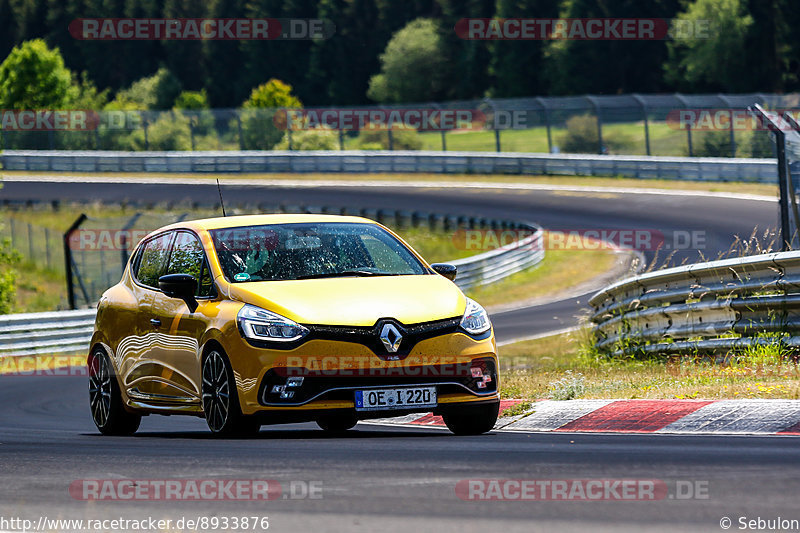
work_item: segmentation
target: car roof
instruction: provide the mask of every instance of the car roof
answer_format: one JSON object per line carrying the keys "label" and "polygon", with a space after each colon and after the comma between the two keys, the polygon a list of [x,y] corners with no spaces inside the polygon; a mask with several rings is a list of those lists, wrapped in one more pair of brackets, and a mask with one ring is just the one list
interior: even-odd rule
{"label": "car roof", "polygon": [[343,223],[341,222],[375,224],[372,220],[363,217],[314,214],[269,214],[267,215],[251,215],[220,217],[183,221],[159,228],[152,233],[162,232],[166,230],[186,228],[197,230],[208,230],[260,225],[302,223]]}

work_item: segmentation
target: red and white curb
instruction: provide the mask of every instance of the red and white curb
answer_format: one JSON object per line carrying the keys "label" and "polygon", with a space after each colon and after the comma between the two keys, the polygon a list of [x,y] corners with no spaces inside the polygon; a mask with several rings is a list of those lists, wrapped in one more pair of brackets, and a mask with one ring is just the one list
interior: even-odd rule
{"label": "red and white curb", "polygon": [[[499,419],[494,430],[524,432],[590,432],[613,433],[694,434],[755,435],[800,435],[800,401],[794,400],[577,400],[561,401],[544,400],[535,402],[530,410],[522,414]],[[415,427],[445,427],[442,418],[428,413],[372,420],[367,423],[383,425],[397,425]],[[522,402],[521,400],[501,400],[500,413]]]}

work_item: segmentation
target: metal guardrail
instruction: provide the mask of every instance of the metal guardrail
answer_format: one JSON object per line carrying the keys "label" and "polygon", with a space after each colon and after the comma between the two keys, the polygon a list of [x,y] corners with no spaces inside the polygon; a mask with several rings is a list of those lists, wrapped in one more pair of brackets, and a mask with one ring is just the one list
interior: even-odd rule
{"label": "metal guardrail", "polygon": [[283,173],[410,173],[548,175],[615,176],[643,179],[662,179],[724,181],[750,181],[775,183],[778,165],[774,159],[714,158],[605,155],[407,151],[283,152],[244,151],[236,152],[139,152],[20,151],[6,150],[0,156],[3,168],[8,171],[65,172],[108,172]]}
{"label": "metal guardrail", "polygon": [[95,309],[21,314],[0,316],[0,356],[11,355],[19,356],[52,353],[69,353],[86,352],[93,330],[96,313]]}
{"label": "metal guardrail", "polygon": [[455,282],[463,291],[473,287],[495,282],[537,264],[544,259],[543,233],[542,229],[532,225],[531,229],[539,230],[533,234],[510,245],[475,256],[448,262],[458,267],[458,273]]}
{"label": "metal guardrail", "polygon": [[[0,356],[21,356],[54,353],[83,353],[88,351],[97,309],[21,314],[0,316]],[[508,246],[471,257],[450,262],[458,267],[459,273],[456,279],[456,284],[463,289],[494,282],[537,264],[544,258],[543,237],[541,228],[532,225],[528,225],[535,233]]]}
{"label": "metal guardrail", "polygon": [[800,347],[800,250],[700,263],[652,272],[622,280],[595,294],[589,301],[594,310],[592,318],[597,349],[612,355],[711,353],[726,352],[753,345],[778,343],[788,347]]}

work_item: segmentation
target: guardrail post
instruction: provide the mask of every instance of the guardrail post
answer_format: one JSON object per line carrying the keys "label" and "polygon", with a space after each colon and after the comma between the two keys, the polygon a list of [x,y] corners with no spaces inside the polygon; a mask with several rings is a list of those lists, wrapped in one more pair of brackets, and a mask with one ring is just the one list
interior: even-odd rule
{"label": "guardrail post", "polygon": [[81,214],[64,234],[63,237],[63,241],[65,261],[65,269],[67,289],[68,303],[71,309],[77,309],[73,284],[73,265],[74,263],[71,251],[70,242],[71,235],[77,230],[84,221],[88,218],[86,214]]}

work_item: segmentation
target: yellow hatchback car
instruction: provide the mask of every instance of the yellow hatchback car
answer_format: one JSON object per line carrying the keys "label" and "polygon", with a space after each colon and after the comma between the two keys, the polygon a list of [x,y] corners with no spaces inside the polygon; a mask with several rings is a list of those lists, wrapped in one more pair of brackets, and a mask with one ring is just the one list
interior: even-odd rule
{"label": "yellow hatchback car", "polygon": [[88,359],[91,415],[102,434],[131,434],[137,430],[142,416],[183,414],[204,417],[213,434],[242,435],[256,433],[263,424],[316,421],[323,430],[339,432],[352,428],[359,420],[433,411],[457,434],[479,434],[492,430],[499,412],[498,364],[493,329],[485,309],[465,296],[453,282],[457,270],[450,264],[429,265],[397,235],[381,225],[365,218],[323,215],[260,215],[216,218],[178,223],[156,230],[141,241],[132,254],[119,283],[106,291],[100,301]]}

